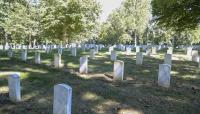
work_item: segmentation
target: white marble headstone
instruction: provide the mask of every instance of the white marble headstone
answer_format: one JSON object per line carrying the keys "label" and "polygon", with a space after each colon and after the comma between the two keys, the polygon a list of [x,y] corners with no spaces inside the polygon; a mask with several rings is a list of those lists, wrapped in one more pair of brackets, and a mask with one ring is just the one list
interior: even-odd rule
{"label": "white marble headstone", "polygon": [[95,53],[98,53],[99,51],[99,46],[97,44],[94,49],[95,49]]}
{"label": "white marble headstone", "polygon": [[81,46],[82,51],[85,52],[86,48],[86,47],[83,43]]}
{"label": "white marble headstone", "polygon": [[117,55],[115,50],[113,50],[112,49],[111,54],[110,58],[111,56],[111,61],[113,61],[117,60]]}
{"label": "white marble headstone", "polygon": [[72,47],[71,51],[72,55],[72,56],[76,56],[77,55],[77,51],[76,47]]}
{"label": "white marble headstone", "polygon": [[172,55],[170,54],[165,54],[164,64],[168,64],[171,65],[172,63]]}
{"label": "white marble headstone", "polygon": [[90,58],[94,58],[95,56],[95,51],[96,50],[92,49],[90,51]]}
{"label": "white marble headstone", "polygon": [[187,47],[187,56],[190,57],[192,56],[192,47]]}
{"label": "white marble headstone", "polygon": [[143,61],[143,53],[141,52],[137,52],[136,57],[136,64],[138,65],[142,65]]}
{"label": "white marble headstone", "polygon": [[50,53],[50,46],[47,45],[45,49],[46,54],[47,53]]}
{"label": "white marble headstone", "polygon": [[54,66],[55,68],[59,68],[63,67],[62,63],[61,62],[61,54],[57,53],[58,54],[54,54]]}
{"label": "white marble headstone", "polygon": [[59,85],[55,85],[54,88],[54,93],[53,108],[53,114],[71,114],[72,97],[72,88],[69,86],[65,84],[57,84]]}
{"label": "white marble headstone", "polygon": [[126,55],[130,55],[131,53],[131,49],[132,48],[128,47],[126,49]]}
{"label": "white marble headstone", "polygon": [[124,74],[124,62],[119,60],[116,60],[114,63],[114,80],[123,80]]}
{"label": "white marble headstone", "polygon": [[199,62],[198,57],[199,57],[198,52],[198,50],[192,50],[192,61],[197,62]]}
{"label": "white marble headstone", "polygon": [[41,63],[40,52],[35,52],[35,62],[36,64],[40,64]]}
{"label": "white marble headstone", "polygon": [[170,86],[170,78],[171,66],[167,64],[161,64],[159,65],[158,80],[158,85],[164,87],[169,88]]}
{"label": "white marble headstone", "polygon": [[109,48],[109,54],[110,54],[112,53],[110,52],[114,50],[114,47],[112,46],[110,47]]}
{"label": "white marble headstone", "polygon": [[146,56],[150,56],[151,54],[151,50],[152,49],[148,48],[146,50]]}
{"label": "white marble headstone", "polygon": [[200,56],[198,57],[199,61],[198,64],[199,62],[198,66],[200,69]]}
{"label": "white marble headstone", "polygon": [[27,59],[27,50],[23,49],[21,52],[21,59],[22,61],[26,61]]}
{"label": "white marble headstone", "polygon": [[13,53],[12,49],[8,49],[8,50],[7,54],[9,58],[12,58],[13,57]]}
{"label": "white marble headstone", "polygon": [[136,53],[139,52],[140,52],[140,47],[138,45],[136,48]]}
{"label": "white marble headstone", "polygon": [[9,93],[9,97],[11,101],[15,102],[19,102],[21,100],[21,96],[20,83],[20,78],[19,73],[15,73],[17,74],[11,74],[8,78]]}
{"label": "white marble headstone", "polygon": [[157,54],[157,48],[156,47],[152,47],[152,54]]}
{"label": "white marble headstone", "polygon": [[58,53],[62,55],[63,49],[64,48],[58,48]]}
{"label": "white marble headstone", "polygon": [[167,51],[167,54],[173,54],[173,47],[169,47]]}
{"label": "white marble headstone", "polygon": [[86,56],[82,56],[84,57],[80,57],[80,65],[79,72],[82,74],[87,74],[88,72],[88,57]]}
{"label": "white marble headstone", "polygon": [[127,48],[123,45],[121,45],[121,51],[125,51],[126,49]]}

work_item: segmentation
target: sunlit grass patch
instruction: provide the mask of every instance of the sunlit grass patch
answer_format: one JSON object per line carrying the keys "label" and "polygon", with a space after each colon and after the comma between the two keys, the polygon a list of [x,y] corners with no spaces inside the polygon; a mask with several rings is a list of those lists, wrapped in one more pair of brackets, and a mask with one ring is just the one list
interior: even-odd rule
{"label": "sunlit grass patch", "polygon": [[8,93],[8,86],[1,86],[0,89],[0,93],[3,94]]}
{"label": "sunlit grass patch", "polygon": [[83,100],[89,100],[93,101],[101,99],[101,97],[96,94],[89,92],[87,92],[83,94],[82,97]]}
{"label": "sunlit grass patch", "polygon": [[185,76],[181,76],[186,79],[188,78],[195,79],[200,79],[200,75],[183,75]]}
{"label": "sunlit grass patch", "polygon": [[68,68],[78,68],[79,66],[79,64],[76,64],[72,62],[68,62],[67,64]]}

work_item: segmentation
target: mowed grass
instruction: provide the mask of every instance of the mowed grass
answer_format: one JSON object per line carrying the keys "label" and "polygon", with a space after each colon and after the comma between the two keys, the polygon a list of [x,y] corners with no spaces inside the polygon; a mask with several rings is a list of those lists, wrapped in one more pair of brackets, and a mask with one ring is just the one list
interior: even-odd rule
{"label": "mowed grass", "polygon": [[42,65],[37,65],[33,63],[34,54],[33,50],[28,52],[28,60],[25,62],[19,60],[19,51],[15,51],[15,58],[9,59],[4,51],[0,53],[0,71],[5,72],[21,72],[21,87],[22,101],[18,103],[10,102],[8,95],[8,82],[6,73],[2,73],[0,76],[0,114],[52,114],[53,110],[53,85],[63,83],[70,85],[73,89],[72,108],[72,114],[200,114],[200,70],[197,63],[187,60],[186,53],[182,50],[174,50],[171,75],[171,87],[168,89],[157,86],[158,68],[159,64],[163,63],[165,50],[160,51],[157,55],[153,55],[150,57],[144,56],[143,65],[135,65],[135,53],[126,56],[124,52],[118,51],[118,59],[125,62],[125,74],[124,81],[120,82],[114,81],[112,79],[113,63],[110,59],[110,57],[107,53],[108,48],[99,52],[94,59],[89,59],[89,74],[85,75],[81,75],[78,73],[80,56],[89,55],[89,49],[85,52],[78,51],[77,57],[72,57],[69,50],[65,48],[62,57],[64,68],[60,69],[55,69],[52,67],[53,53],[47,54],[41,50]]}

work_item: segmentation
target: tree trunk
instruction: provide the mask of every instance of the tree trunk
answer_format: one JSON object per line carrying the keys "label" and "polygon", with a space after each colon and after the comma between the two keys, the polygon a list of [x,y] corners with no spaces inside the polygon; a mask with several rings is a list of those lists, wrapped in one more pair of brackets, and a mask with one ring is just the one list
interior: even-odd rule
{"label": "tree trunk", "polygon": [[21,50],[23,50],[23,45],[21,41]]}
{"label": "tree trunk", "polygon": [[66,39],[65,40],[65,44],[68,44],[69,42],[68,38]]}
{"label": "tree trunk", "polygon": [[63,32],[63,40],[61,41],[66,41],[67,44],[68,42],[67,33],[64,27]]}
{"label": "tree trunk", "polygon": [[15,48],[14,49],[16,50],[17,45],[18,44],[14,43]]}
{"label": "tree trunk", "polygon": [[148,31],[147,33],[147,38],[145,43],[143,44],[147,44],[147,43],[149,39],[148,40],[149,36]]}
{"label": "tree trunk", "polygon": [[29,39],[28,49],[32,47],[31,38],[32,40],[31,34],[29,34],[28,41]]}
{"label": "tree trunk", "polygon": [[[48,46],[48,42],[49,41],[45,40],[45,50]],[[43,49],[43,45],[42,43],[42,47]]]}
{"label": "tree trunk", "polygon": [[5,32],[4,37],[3,47],[3,51],[5,51],[5,50],[7,43],[8,34]]}
{"label": "tree trunk", "polygon": [[63,42],[61,41],[60,40],[59,48],[62,48],[63,46]]}
{"label": "tree trunk", "polygon": [[174,49],[175,45],[175,37],[177,36],[173,36],[172,42],[172,46]]}
{"label": "tree trunk", "polygon": [[[137,40],[136,29],[135,27],[134,32],[135,44],[135,48],[137,45]],[[136,10],[135,14],[137,17],[137,11],[136,11],[137,7],[137,0],[135,0],[135,5],[134,3],[135,8],[134,6],[135,12]],[[136,21],[134,21],[134,22],[136,26]]]}
{"label": "tree trunk", "polygon": [[34,39],[33,43],[33,47],[35,50],[36,46],[36,39]]}
{"label": "tree trunk", "polygon": [[135,48],[137,45],[137,39],[136,30],[134,30],[134,34],[135,42]]}

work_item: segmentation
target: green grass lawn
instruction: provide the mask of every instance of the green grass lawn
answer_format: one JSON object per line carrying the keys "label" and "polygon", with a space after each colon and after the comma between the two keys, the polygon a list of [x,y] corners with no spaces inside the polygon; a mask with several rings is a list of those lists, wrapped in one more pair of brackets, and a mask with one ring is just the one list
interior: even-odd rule
{"label": "green grass lawn", "polygon": [[200,70],[197,63],[187,60],[185,52],[182,50],[174,50],[171,75],[171,87],[168,89],[157,86],[158,66],[164,62],[164,53],[166,50],[159,51],[158,54],[150,57],[144,56],[143,65],[135,65],[135,52],[131,55],[127,56],[118,50],[118,59],[125,62],[125,80],[121,82],[117,82],[112,80],[113,63],[110,59],[109,55],[106,54],[107,50],[103,50],[98,53],[94,59],[89,59],[89,75],[81,75],[78,73],[80,56],[89,55],[89,51],[85,52],[78,51],[77,57],[72,57],[69,50],[65,49],[63,53],[62,58],[65,67],[61,69],[54,69],[51,64],[53,57],[53,53],[47,54],[42,51],[41,52],[42,65],[38,65],[34,64],[33,61],[34,52],[29,51],[28,56],[28,62],[19,61],[19,52],[15,50],[15,58],[9,59],[5,52],[0,52],[0,71],[16,72],[20,72],[22,101],[18,103],[11,102],[8,97],[8,86],[7,75],[4,74],[0,75],[0,114],[52,114],[53,110],[53,87],[55,84],[64,83],[69,85],[73,88],[72,109],[72,114],[200,114]]}

